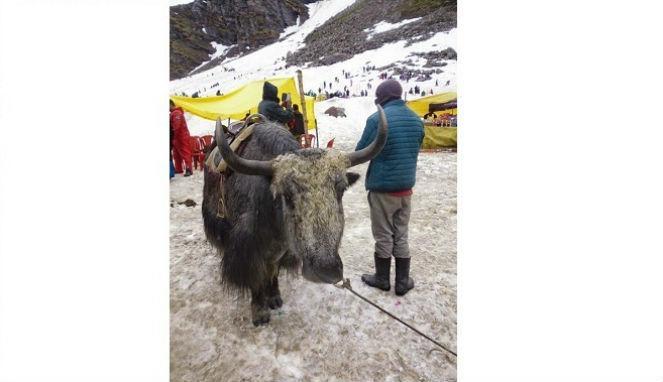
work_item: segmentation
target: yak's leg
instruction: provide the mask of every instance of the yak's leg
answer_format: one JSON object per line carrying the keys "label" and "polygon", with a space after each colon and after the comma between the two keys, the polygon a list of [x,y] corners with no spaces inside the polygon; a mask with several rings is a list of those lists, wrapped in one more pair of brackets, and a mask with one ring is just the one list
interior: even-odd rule
{"label": "yak's leg", "polygon": [[269,308],[267,304],[267,297],[266,292],[264,287],[260,289],[251,291],[252,297],[251,305],[252,321],[255,326],[266,324],[270,321],[270,312]]}
{"label": "yak's leg", "polygon": [[272,279],[270,284],[267,290],[267,302],[268,306],[272,309],[276,309],[281,307],[283,303],[278,285],[278,277],[279,269],[277,264],[274,268]]}

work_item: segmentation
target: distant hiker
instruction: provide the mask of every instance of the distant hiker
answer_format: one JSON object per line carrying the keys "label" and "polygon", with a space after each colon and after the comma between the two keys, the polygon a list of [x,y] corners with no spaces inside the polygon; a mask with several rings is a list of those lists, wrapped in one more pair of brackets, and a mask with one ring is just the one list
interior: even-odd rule
{"label": "distant hiker", "polygon": [[175,173],[180,174],[183,172],[182,163],[183,161],[186,169],[184,177],[192,175],[192,155],[190,138],[190,134],[185,120],[183,111],[180,107],[176,107],[173,101],[170,99],[170,127],[172,131],[172,142]]}
{"label": "distant hiker", "polygon": [[436,78],[435,84],[436,88],[438,85],[438,81]]}
{"label": "distant hiker", "polygon": [[216,94],[217,96],[221,96],[221,94],[220,90],[217,90]]}
{"label": "distant hiker", "polygon": [[326,81],[323,81],[323,87],[326,88]]}
{"label": "distant hiker", "polygon": [[262,100],[258,106],[258,112],[266,117],[270,120],[284,124],[293,118],[292,110],[288,108],[284,108],[279,105],[278,88],[274,85],[266,81],[263,86],[263,91]]}
{"label": "distant hiker", "polygon": [[411,87],[409,90],[409,94],[412,94],[410,95],[414,94],[413,90]]}
{"label": "distant hiker", "polygon": [[294,125],[290,131],[297,139],[303,134],[305,134],[304,120],[303,115],[299,110],[298,104],[293,104],[293,117]]}
{"label": "distant hiker", "polygon": [[[389,132],[386,144],[380,154],[370,161],[364,185],[368,191],[368,200],[370,211],[372,233],[375,241],[374,257],[376,274],[362,274],[362,281],[370,286],[384,290],[390,290],[390,278],[391,256],[395,257],[396,266],[395,291],[396,295],[403,295],[414,287],[414,280],[409,277],[410,255],[408,244],[408,226],[410,218],[412,189],[415,184],[418,153],[424,136],[423,122],[405,103],[401,98],[403,91],[397,80],[386,80],[377,87],[375,103],[382,106],[386,115]],[[365,128],[355,150],[363,149],[371,143],[377,134],[379,116],[377,111],[367,119]]]}

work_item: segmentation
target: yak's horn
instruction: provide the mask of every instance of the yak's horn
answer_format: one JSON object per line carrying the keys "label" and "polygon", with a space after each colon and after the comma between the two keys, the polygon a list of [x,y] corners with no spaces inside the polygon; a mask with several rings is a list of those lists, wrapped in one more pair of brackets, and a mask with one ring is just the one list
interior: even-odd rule
{"label": "yak's horn", "polygon": [[216,123],[215,136],[215,140],[224,160],[231,169],[239,173],[251,175],[273,176],[272,162],[270,161],[251,160],[242,158],[235,154],[230,147],[223,132],[221,119],[219,118]]}
{"label": "yak's horn", "polygon": [[384,147],[387,140],[388,132],[388,124],[383,109],[380,105],[377,105],[379,116],[378,132],[374,140],[366,147],[360,150],[349,153],[347,156],[350,162],[350,167],[369,161],[378,155]]}

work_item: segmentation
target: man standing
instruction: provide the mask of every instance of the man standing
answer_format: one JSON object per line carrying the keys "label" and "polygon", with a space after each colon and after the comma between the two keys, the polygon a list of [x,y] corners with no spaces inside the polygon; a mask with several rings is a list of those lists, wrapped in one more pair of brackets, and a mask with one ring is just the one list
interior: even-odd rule
{"label": "man standing", "polygon": [[173,133],[173,138],[172,142],[175,173],[183,173],[182,162],[184,162],[186,170],[184,176],[188,176],[192,175],[192,155],[190,138],[190,134],[185,120],[183,111],[180,107],[176,107],[173,101],[170,99],[170,127]]}
{"label": "man standing", "polygon": [[305,129],[304,124],[303,114],[299,110],[298,104],[294,104],[293,107],[293,121],[292,119],[293,124],[291,130],[293,136],[298,139],[301,135],[306,133]]}
{"label": "man standing", "polygon": [[292,119],[293,115],[291,109],[283,107],[279,105],[278,88],[274,85],[266,81],[263,86],[263,95],[262,100],[259,104],[258,108],[258,112],[263,115],[269,120],[285,124]]}
{"label": "man standing", "polygon": [[[403,91],[398,81],[390,79],[381,83],[376,89],[376,103],[382,106],[386,115],[389,132],[387,141],[382,152],[370,162],[366,177],[365,184],[368,194],[372,231],[375,242],[374,260],[376,273],[362,275],[362,281],[370,286],[388,291],[390,287],[390,278],[391,256],[395,257],[396,268],[395,291],[396,295],[404,295],[414,287],[414,280],[409,277],[410,257],[408,242],[408,226],[411,209],[411,197],[415,183],[418,154],[424,135],[423,123],[415,113],[409,109],[401,98]],[[372,142],[377,133],[378,112],[368,118],[361,138],[357,145],[356,150],[362,149]]]}

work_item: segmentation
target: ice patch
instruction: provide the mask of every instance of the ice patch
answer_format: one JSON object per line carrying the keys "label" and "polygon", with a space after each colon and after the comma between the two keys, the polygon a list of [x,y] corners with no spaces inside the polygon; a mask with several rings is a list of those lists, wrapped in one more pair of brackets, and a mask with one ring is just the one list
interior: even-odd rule
{"label": "ice patch", "polygon": [[364,29],[364,32],[369,33],[368,39],[370,39],[377,34],[396,29],[413,22],[415,22],[421,19],[421,17],[417,17],[419,18],[407,19],[397,23],[391,23],[384,21],[382,21],[376,24],[371,28]]}

